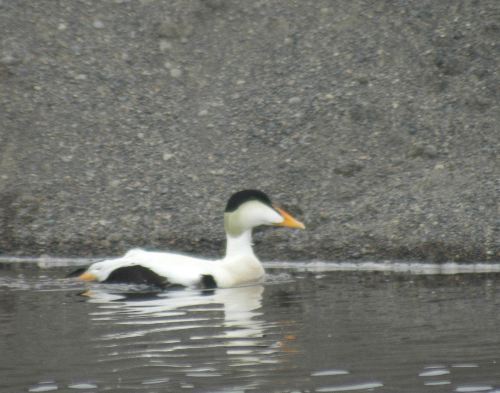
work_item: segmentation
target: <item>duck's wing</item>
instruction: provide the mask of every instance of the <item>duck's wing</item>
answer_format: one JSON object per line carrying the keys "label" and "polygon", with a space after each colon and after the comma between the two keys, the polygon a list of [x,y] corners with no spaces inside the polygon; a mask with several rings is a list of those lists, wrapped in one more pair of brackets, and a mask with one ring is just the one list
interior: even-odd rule
{"label": "duck's wing", "polygon": [[153,252],[141,250],[134,250],[125,255],[135,264],[139,265],[168,280],[169,285],[177,285],[189,287],[210,287],[210,280],[207,276],[212,276],[214,269],[217,264],[217,261],[210,260],[173,253]]}
{"label": "duck's wing", "polygon": [[213,277],[213,272],[217,262],[204,259],[191,257],[180,254],[148,251],[140,249],[129,250],[122,258],[105,260],[92,265],[81,275],[82,271],[78,270],[70,274],[70,276],[79,276],[85,280],[95,280],[103,282],[114,283],[148,284],[163,288],[186,287],[212,288],[217,286]]}

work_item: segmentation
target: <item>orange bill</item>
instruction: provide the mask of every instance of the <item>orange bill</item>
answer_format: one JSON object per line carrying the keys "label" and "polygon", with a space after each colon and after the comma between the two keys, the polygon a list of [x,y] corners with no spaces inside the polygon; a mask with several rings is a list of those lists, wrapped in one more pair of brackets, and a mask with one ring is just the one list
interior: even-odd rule
{"label": "orange bill", "polygon": [[79,276],[79,279],[85,281],[97,281],[97,277],[93,274],[89,272],[85,272]]}
{"label": "orange bill", "polygon": [[276,225],[292,228],[305,229],[305,225],[301,222],[296,219],[290,214],[282,209],[281,208],[275,207],[275,208],[285,220],[281,223]]}

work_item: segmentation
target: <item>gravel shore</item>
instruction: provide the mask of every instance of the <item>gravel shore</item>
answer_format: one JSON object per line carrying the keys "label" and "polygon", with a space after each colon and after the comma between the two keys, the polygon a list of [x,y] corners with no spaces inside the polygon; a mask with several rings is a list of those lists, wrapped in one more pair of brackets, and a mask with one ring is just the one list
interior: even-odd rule
{"label": "gravel shore", "polygon": [[404,259],[434,261],[500,261],[500,166],[497,155],[500,149],[500,3],[496,0],[470,1],[256,1],[194,0],[164,1],[0,1],[0,254],[78,256],[118,255],[135,246],[216,256],[224,250],[222,212],[230,193],[245,188],[260,188],[306,224],[306,232],[271,228],[255,231],[257,255],[266,260],[365,260]]}

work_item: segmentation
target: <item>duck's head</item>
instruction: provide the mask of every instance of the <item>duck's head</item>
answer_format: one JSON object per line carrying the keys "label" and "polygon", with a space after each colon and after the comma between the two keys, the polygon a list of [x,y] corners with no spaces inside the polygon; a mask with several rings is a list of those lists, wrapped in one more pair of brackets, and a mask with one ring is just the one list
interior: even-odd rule
{"label": "duck's head", "polygon": [[244,190],[236,193],[231,196],[227,203],[224,215],[224,223],[226,232],[232,236],[238,236],[242,233],[248,230],[261,225],[269,225],[305,229],[304,224],[297,220],[289,213],[273,204],[270,199],[264,192],[257,190]]}
{"label": "duck's head", "polygon": [[80,279],[84,281],[104,281],[108,277],[112,270],[116,268],[116,265],[105,261],[101,262],[97,262],[88,267],[88,268],[84,273],[79,276]]}

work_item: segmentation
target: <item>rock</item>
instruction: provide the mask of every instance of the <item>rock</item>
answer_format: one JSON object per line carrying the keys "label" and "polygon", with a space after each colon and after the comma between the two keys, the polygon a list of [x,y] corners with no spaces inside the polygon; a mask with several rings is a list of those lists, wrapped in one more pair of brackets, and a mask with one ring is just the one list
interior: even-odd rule
{"label": "rock", "polygon": [[170,71],[170,75],[174,78],[180,78],[182,75],[182,70],[178,68],[172,68]]}
{"label": "rock", "polygon": [[218,10],[220,10],[226,7],[227,0],[202,0],[202,4],[206,6],[208,8],[215,11]]}
{"label": "rock", "polygon": [[170,153],[164,152],[162,156],[162,159],[165,161],[167,161],[173,158],[174,158],[174,154]]}
{"label": "rock", "polygon": [[424,158],[433,159],[437,157],[438,155],[438,151],[436,147],[432,145],[428,145],[417,144],[413,145],[412,145],[408,153],[409,157],[413,158],[420,157]]}
{"label": "rock", "polygon": [[333,171],[334,173],[347,177],[351,177],[355,175],[356,173],[361,171],[364,167],[364,166],[358,163],[347,163],[342,165],[341,165],[334,168]]}
{"label": "rock", "polygon": [[159,48],[161,52],[164,52],[168,50],[172,49],[172,45],[168,40],[162,39],[159,42]]}
{"label": "rock", "polygon": [[158,37],[162,38],[171,39],[180,39],[185,38],[191,35],[193,28],[189,21],[180,19],[174,20],[169,17],[167,17],[159,23],[156,30],[157,30]]}
{"label": "rock", "polygon": [[93,23],[93,27],[97,29],[102,29],[104,28],[104,24],[101,20],[95,19]]}

